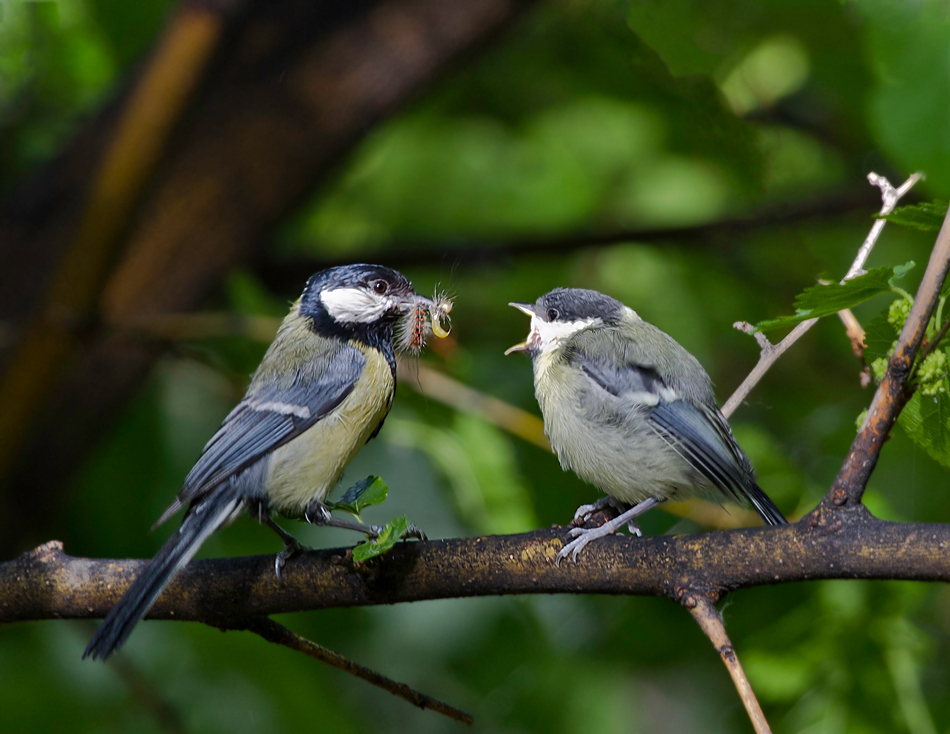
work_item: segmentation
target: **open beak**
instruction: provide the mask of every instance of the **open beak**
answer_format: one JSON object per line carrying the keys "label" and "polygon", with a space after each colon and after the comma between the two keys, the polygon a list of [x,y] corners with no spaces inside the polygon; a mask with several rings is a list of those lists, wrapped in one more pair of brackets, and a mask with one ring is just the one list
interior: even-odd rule
{"label": "open beak", "polygon": [[[533,304],[529,304],[516,302],[510,302],[509,305],[521,311],[532,318],[537,315]],[[522,352],[526,352],[530,349],[526,340],[511,347],[504,352],[505,356],[515,353]]]}

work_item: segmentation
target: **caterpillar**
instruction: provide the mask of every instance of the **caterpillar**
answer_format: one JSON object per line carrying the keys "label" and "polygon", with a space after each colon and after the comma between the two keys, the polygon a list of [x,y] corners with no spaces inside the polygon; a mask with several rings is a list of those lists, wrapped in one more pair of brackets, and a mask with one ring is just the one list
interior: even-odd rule
{"label": "caterpillar", "polygon": [[[418,296],[409,312],[402,317],[397,325],[396,346],[398,351],[411,353],[415,356],[419,354],[425,345],[427,336],[431,332],[438,338],[446,338],[450,333],[449,314],[452,309],[452,301],[444,294],[436,293],[433,299]],[[443,320],[447,321],[447,327],[443,327]]]}

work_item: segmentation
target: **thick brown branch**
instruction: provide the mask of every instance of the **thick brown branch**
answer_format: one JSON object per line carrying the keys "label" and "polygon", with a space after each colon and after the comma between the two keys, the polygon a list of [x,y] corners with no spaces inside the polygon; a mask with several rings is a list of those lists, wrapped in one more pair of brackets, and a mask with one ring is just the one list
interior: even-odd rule
{"label": "thick brown branch", "polygon": [[875,394],[863,424],[836,479],[822,503],[822,508],[860,502],[885,440],[910,396],[906,388],[906,382],[950,268],[950,212],[941,229],[910,313],[901,333],[884,377]]}
{"label": "thick brown branch", "polygon": [[[872,517],[862,505],[850,506],[778,528],[751,528],[698,535],[605,538],[586,549],[578,564],[553,565],[565,537],[564,530],[543,530],[525,534],[403,543],[380,559],[355,568],[346,550],[307,551],[287,565],[282,583],[273,574],[273,555],[191,562],[151,609],[150,618],[200,621],[222,627],[243,627],[252,619],[281,612],[385,604],[431,599],[531,593],[586,593],[667,596],[678,600],[688,593],[724,594],[733,589],[816,579],[848,578],[950,581],[950,525],[885,522]],[[55,541],[0,566],[0,622],[61,618],[99,618],[106,614],[146,562],[139,560],[101,560],[69,557]]]}

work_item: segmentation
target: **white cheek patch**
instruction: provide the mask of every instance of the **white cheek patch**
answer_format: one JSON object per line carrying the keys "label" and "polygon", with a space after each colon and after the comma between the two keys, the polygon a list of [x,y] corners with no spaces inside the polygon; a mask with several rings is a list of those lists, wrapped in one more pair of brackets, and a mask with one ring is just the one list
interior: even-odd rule
{"label": "white cheek patch", "polygon": [[591,318],[567,322],[559,321],[550,322],[542,320],[536,316],[532,316],[531,325],[531,333],[528,340],[529,345],[538,345],[543,352],[554,348],[562,341],[570,337],[578,332],[601,322],[600,318]]}
{"label": "white cheek patch", "polygon": [[345,287],[331,290],[325,290],[320,295],[321,300],[330,316],[335,320],[342,323],[370,323],[379,319],[386,313],[393,304],[393,299],[359,288]]}

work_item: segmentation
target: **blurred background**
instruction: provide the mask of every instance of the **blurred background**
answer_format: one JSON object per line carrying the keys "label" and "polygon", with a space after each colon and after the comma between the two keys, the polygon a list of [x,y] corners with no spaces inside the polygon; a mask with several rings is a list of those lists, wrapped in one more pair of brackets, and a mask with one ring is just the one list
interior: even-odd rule
{"label": "blurred background", "polygon": [[[540,445],[537,417],[529,360],[501,354],[526,334],[527,320],[507,305],[567,284],[609,292],[672,335],[702,361],[724,401],[757,361],[758,345],[731,325],[791,312],[794,295],[821,277],[840,279],[869,229],[881,197],[864,179],[872,169],[897,185],[916,169],[928,175],[906,201],[948,197],[950,171],[950,16],[938,1],[563,0],[541,3],[472,0],[457,9],[432,0],[173,2],[166,0],[2,0],[0,10],[0,543],[4,561],[54,538],[73,556],[150,557],[176,523],[148,532],[219,422],[238,401],[279,320],[310,274],[333,263],[374,260],[404,271],[422,293],[445,288],[455,299],[452,337],[405,371],[386,427],[350,466],[342,486],[374,473],[390,484],[390,500],[363,515],[371,523],[404,513],[433,537],[519,532],[569,521],[576,506],[598,497]],[[288,615],[278,621],[358,661],[472,713],[484,732],[751,732],[727,673],[689,615],[662,599],[541,596],[447,601]],[[0,630],[0,729],[6,732],[460,731],[461,726],[251,635],[169,622],[146,622],[108,665],[79,661],[94,622],[12,624]],[[725,623],[770,721],[778,732],[950,732],[950,589],[936,585],[841,581],[763,588],[731,594],[724,607]],[[731,420],[767,491],[789,517],[811,510],[835,476],[870,397],[840,321],[824,319],[776,365]],[[867,505],[886,519],[948,522],[946,471],[896,431],[868,487]],[[757,521],[739,509],[693,503],[650,512],[641,523],[647,534],[686,533]],[[934,236],[889,226],[868,266],[918,261],[904,287],[916,288]],[[211,538],[202,556],[276,553],[273,533],[245,519]],[[287,520],[285,527],[311,546],[349,545],[355,537]],[[883,298],[855,310],[864,324],[888,305]]]}

